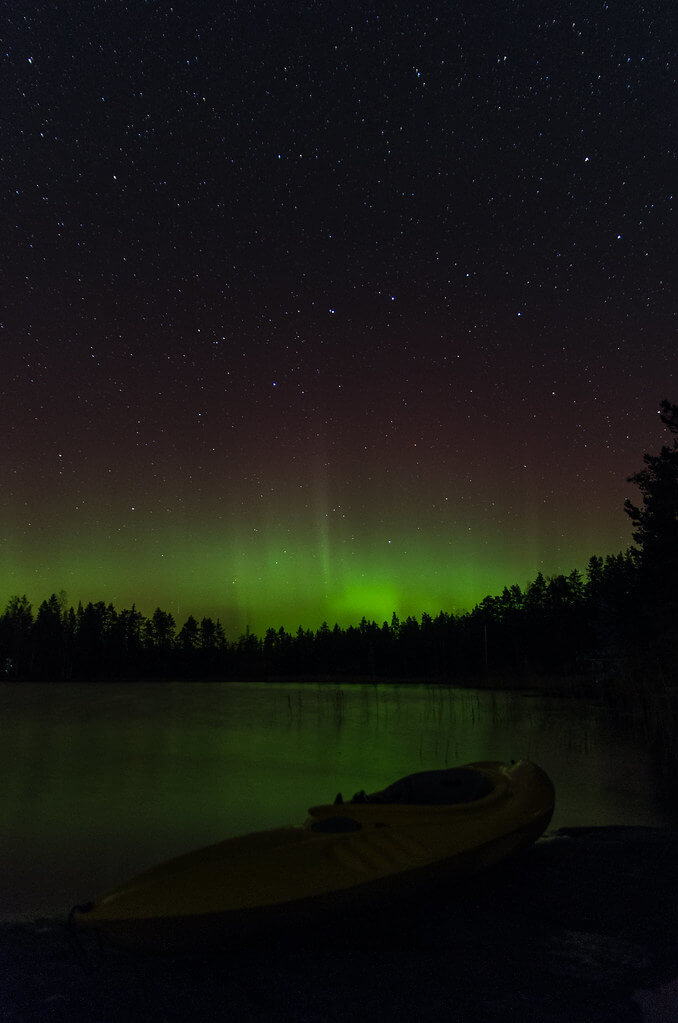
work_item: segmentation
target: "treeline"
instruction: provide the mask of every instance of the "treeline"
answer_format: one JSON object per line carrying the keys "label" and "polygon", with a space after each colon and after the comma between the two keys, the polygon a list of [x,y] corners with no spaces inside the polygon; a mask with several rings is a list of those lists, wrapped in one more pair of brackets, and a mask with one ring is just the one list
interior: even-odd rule
{"label": "treeline", "polygon": [[263,637],[248,633],[229,643],[218,619],[189,617],[179,630],[172,615],[158,608],[149,619],[133,608],[121,610],[103,602],[69,607],[56,594],[41,603],[35,615],[26,596],[12,596],[0,621],[0,661],[6,678],[42,680],[264,678],[296,675],[457,679],[482,675],[583,674],[609,664],[619,649],[622,635],[627,637],[635,616],[633,606],[639,568],[638,557],[633,551],[604,559],[592,557],[585,577],[577,571],[547,579],[541,574],[523,590],[516,584],[494,597],[488,596],[469,613],[414,617],[377,624],[364,618],[357,626],[331,628],[325,623],[317,630],[269,628]]}
{"label": "treeline", "polygon": [[270,628],[262,638],[249,633],[229,643],[219,620],[188,618],[179,630],[172,615],[158,608],[149,619],[133,608],[119,611],[103,602],[67,607],[65,599],[53,595],[34,612],[26,596],[12,596],[0,620],[0,675],[13,680],[169,679],[241,679],[295,676],[462,680],[482,676],[588,675],[594,677],[624,675],[664,684],[675,682],[678,662],[678,406],[663,401],[659,417],[675,439],[656,455],[644,455],[645,468],[628,479],[640,489],[642,504],[625,503],[637,546],[614,556],[591,558],[584,576],[578,570],[546,579],[541,573],[523,591],[517,584],[481,601],[473,610],[456,616],[447,612],[399,621],[396,615],[382,625],[363,619],[359,625],[287,632]]}

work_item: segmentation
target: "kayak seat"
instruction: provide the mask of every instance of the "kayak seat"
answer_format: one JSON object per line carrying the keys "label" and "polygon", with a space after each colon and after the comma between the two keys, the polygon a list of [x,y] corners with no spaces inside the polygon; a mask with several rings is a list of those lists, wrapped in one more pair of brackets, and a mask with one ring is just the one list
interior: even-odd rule
{"label": "kayak seat", "polygon": [[442,770],[423,771],[402,778],[382,790],[369,794],[363,790],[353,795],[352,803],[403,804],[414,805],[451,805],[476,801],[489,794],[493,787],[486,775],[480,771],[469,768],[451,768]]}
{"label": "kayak seat", "polygon": [[325,818],[315,821],[311,825],[311,830],[316,832],[327,833],[346,833],[361,830],[362,826],[359,822],[351,818],[343,816],[335,816],[333,817]]}

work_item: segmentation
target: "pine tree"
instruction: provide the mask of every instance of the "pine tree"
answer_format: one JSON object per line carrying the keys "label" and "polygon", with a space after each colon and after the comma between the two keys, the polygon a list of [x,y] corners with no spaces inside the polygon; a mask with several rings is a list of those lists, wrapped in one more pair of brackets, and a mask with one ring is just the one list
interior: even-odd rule
{"label": "pine tree", "polygon": [[640,545],[643,565],[661,591],[675,591],[678,573],[678,406],[663,400],[661,404],[660,419],[675,438],[671,446],[664,445],[658,455],[644,454],[645,469],[629,477],[629,481],[637,485],[642,493],[642,506],[635,505],[627,498],[624,509],[631,519],[634,527],[633,538]]}
{"label": "pine tree", "polygon": [[672,445],[663,445],[658,455],[644,454],[645,468],[628,479],[640,488],[642,505],[636,505],[627,499],[625,509],[634,526],[633,538],[640,547],[640,590],[636,598],[637,612],[648,656],[655,662],[661,676],[675,679],[678,660],[678,406],[663,400],[661,404],[660,419],[674,437]]}

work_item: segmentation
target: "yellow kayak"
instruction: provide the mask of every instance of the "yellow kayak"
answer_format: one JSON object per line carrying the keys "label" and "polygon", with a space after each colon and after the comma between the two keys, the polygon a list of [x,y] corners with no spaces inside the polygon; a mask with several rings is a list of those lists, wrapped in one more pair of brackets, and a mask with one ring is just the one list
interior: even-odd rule
{"label": "yellow kayak", "polygon": [[179,857],[146,871],[96,901],[74,909],[70,917],[77,928],[93,930],[120,946],[151,950],[185,946],[237,934],[277,918],[289,919],[350,898],[360,901],[375,890],[393,895],[399,887],[438,876],[467,876],[490,866],[533,843],[547,828],[554,808],[554,788],[548,777],[539,767],[525,760],[513,763],[480,762],[441,771],[419,772],[373,795],[358,794],[350,801],[312,807],[304,825],[278,828],[226,840]]}

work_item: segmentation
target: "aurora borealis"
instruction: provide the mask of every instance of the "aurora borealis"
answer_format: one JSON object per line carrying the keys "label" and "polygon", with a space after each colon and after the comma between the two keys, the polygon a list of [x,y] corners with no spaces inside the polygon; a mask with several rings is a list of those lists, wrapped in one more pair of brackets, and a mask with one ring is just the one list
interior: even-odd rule
{"label": "aurora borealis", "polygon": [[102,2],[14,5],[6,16],[2,171],[3,257],[0,362],[0,602],[24,591],[34,603],[63,588],[70,602],[96,600],[172,611],[179,625],[188,614],[219,616],[228,631],[329,623],[461,609],[509,584],[585,566],[590,555],[616,552],[632,542],[622,500],[633,490],[625,480],[664,439],[656,411],[661,397],[676,401],[673,194],[675,175],[675,27],[670,5],[582,2],[549,11],[535,1],[387,4],[304,2],[167,4]]}

